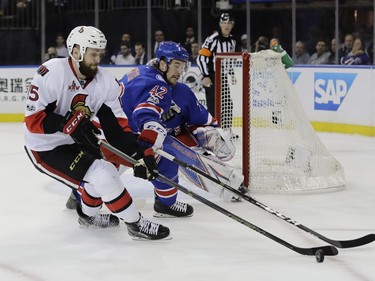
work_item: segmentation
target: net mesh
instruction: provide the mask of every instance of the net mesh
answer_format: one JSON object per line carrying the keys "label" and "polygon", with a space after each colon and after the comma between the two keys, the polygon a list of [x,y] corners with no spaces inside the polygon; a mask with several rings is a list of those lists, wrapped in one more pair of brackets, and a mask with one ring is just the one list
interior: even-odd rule
{"label": "net mesh", "polygon": [[[268,192],[303,192],[326,191],[332,189],[342,188],[345,183],[343,168],[339,162],[329,154],[308,120],[291,81],[281,62],[281,55],[270,50],[250,54],[248,81],[244,72],[244,62],[242,56],[219,56],[220,63],[217,63],[220,77],[218,94],[221,102],[218,116],[223,128],[232,135],[232,139],[236,146],[236,154],[229,164],[243,169],[245,180],[251,191]],[[249,116],[249,123],[245,120],[244,116]],[[244,137],[244,132],[248,133],[248,138]],[[226,121],[229,115],[232,122]]]}

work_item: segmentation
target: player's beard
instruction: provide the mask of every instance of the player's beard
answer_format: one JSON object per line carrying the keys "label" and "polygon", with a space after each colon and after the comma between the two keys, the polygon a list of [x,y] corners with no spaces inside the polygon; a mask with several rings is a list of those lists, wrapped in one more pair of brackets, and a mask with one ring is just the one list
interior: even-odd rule
{"label": "player's beard", "polygon": [[86,78],[90,79],[94,78],[98,71],[98,67],[93,68],[86,64],[84,60],[79,63],[79,69],[80,73],[86,77]]}

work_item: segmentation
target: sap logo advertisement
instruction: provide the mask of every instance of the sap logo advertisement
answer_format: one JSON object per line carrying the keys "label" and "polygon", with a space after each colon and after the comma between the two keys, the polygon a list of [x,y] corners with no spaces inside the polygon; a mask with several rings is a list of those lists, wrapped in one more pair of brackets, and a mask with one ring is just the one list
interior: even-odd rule
{"label": "sap logo advertisement", "polygon": [[348,93],[357,74],[353,73],[314,73],[314,109],[318,110],[337,111],[343,102]]}
{"label": "sap logo advertisement", "polygon": [[293,84],[295,84],[295,83],[299,77],[301,73],[302,72],[295,72],[289,71],[288,74]]}
{"label": "sap logo advertisement", "polygon": [[[349,91],[357,75],[356,73],[314,73],[314,109],[319,110],[333,111],[337,111],[343,102]],[[297,80],[300,76],[302,72],[294,72],[290,71],[288,74],[293,84],[295,84]]]}

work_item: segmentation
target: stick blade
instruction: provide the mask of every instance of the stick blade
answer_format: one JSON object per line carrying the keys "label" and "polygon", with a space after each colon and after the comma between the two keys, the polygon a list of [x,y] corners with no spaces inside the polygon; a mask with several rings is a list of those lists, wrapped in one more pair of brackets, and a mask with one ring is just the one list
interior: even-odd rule
{"label": "stick blade", "polygon": [[311,251],[307,254],[310,255],[315,255],[318,250],[322,250],[325,256],[335,256],[339,253],[337,249],[333,246],[320,246],[322,247],[317,247],[311,248]]}
{"label": "stick blade", "polygon": [[357,239],[342,241],[338,241],[339,245],[337,245],[337,247],[344,248],[349,248],[356,247],[368,244],[374,241],[375,241],[375,234],[369,234],[367,235],[366,235]]}

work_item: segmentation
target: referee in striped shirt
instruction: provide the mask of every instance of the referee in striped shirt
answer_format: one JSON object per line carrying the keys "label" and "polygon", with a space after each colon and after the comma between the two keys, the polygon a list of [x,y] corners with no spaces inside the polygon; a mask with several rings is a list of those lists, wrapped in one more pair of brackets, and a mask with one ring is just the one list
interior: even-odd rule
{"label": "referee in striped shirt", "polygon": [[[229,52],[234,52],[236,47],[236,41],[230,33],[234,25],[234,18],[227,12],[221,14],[220,19],[220,30],[217,32],[206,38],[205,42],[204,42],[197,58],[197,65],[199,68],[203,77],[202,83],[205,90],[207,107],[211,115],[215,116],[215,84],[214,61],[216,53]],[[224,93],[223,91],[222,102],[229,103],[229,110],[226,112],[222,112],[221,118],[222,122],[221,126],[223,129],[230,128],[232,124],[232,114],[233,104],[229,90]],[[228,74],[231,75],[232,80],[232,84],[236,84],[236,80],[232,69]],[[228,78],[226,74],[222,78],[224,83],[228,83]]]}

